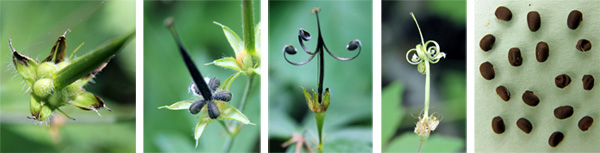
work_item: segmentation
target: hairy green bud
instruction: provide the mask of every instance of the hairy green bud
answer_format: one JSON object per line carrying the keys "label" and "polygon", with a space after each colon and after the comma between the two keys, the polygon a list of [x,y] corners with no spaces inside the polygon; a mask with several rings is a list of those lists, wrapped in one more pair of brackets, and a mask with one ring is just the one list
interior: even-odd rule
{"label": "hairy green bud", "polygon": [[43,78],[36,81],[33,87],[33,93],[37,96],[41,98],[45,98],[49,96],[54,90],[54,84],[52,79],[47,78]]}
{"label": "hairy green bud", "polygon": [[40,78],[52,78],[52,77],[58,70],[58,66],[55,64],[51,62],[44,62],[38,66],[37,73]]}

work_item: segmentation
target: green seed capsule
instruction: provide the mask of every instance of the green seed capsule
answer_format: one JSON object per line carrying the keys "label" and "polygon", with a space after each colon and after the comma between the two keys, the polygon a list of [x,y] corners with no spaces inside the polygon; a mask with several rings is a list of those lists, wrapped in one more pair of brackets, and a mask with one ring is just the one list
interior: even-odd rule
{"label": "green seed capsule", "polygon": [[222,101],[226,101],[226,102],[230,101],[232,97],[232,93],[229,91],[221,91],[217,93],[213,96],[213,99]]}
{"label": "green seed capsule", "polygon": [[44,62],[38,66],[37,73],[39,78],[52,78],[52,77],[57,71],[58,70],[58,66],[51,62]]}
{"label": "green seed capsule", "polygon": [[71,63],[67,61],[63,61],[63,62],[57,64],[57,71],[61,70],[70,64]]}
{"label": "green seed capsule", "polygon": [[208,104],[207,108],[208,114],[211,119],[215,119],[219,117],[220,116],[220,112],[217,106],[213,101],[209,101]]}
{"label": "green seed capsule", "polygon": [[52,79],[44,78],[36,81],[33,87],[33,91],[35,95],[40,97],[41,98],[45,98],[49,96],[54,90],[54,84]]}
{"label": "green seed capsule", "polygon": [[104,105],[104,101],[100,98],[96,96],[89,92],[84,92],[78,95],[77,95],[75,99],[68,103],[74,106],[83,110],[93,110],[97,112],[97,109],[99,109],[103,107],[110,111],[111,111],[109,108]]}
{"label": "green seed capsule", "polygon": [[39,115],[36,119],[39,121],[43,121],[47,119],[52,116],[53,112],[53,110],[47,105],[43,105],[41,109],[41,111]]}
{"label": "green seed capsule", "polygon": [[189,112],[194,115],[199,113],[206,103],[206,101],[204,100],[199,100],[193,103],[192,104],[189,108]]}
{"label": "green seed capsule", "polygon": [[30,96],[30,111],[32,116],[35,117],[39,116],[40,112],[42,108],[42,106],[40,102],[33,96]]}

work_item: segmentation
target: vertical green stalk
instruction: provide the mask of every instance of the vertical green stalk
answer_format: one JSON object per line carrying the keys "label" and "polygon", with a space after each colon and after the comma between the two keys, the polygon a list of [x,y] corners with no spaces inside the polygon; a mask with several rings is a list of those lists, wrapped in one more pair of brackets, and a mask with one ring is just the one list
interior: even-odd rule
{"label": "vertical green stalk", "polygon": [[319,153],[322,153],[323,151],[324,146],[323,143],[323,139],[322,132],[325,115],[325,112],[315,112],[315,116],[317,123],[318,133],[319,137],[319,141],[318,148],[317,148]]}
{"label": "vertical green stalk", "polygon": [[429,116],[428,113],[430,97],[430,64],[429,62],[425,62],[426,77],[425,88],[425,96],[424,113],[424,117],[428,117]]}
{"label": "vertical green stalk", "polygon": [[253,1],[251,0],[243,0],[242,3],[242,20],[244,47],[250,55],[254,55],[255,53],[255,36],[254,31],[255,27],[254,18],[254,8]]}

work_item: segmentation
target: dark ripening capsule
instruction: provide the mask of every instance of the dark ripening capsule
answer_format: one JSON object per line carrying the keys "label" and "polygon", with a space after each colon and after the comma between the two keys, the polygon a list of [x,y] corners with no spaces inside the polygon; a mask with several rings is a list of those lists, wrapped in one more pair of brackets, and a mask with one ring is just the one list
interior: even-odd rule
{"label": "dark ripening capsule", "polygon": [[481,39],[479,44],[481,49],[484,51],[488,51],[491,50],[495,42],[495,38],[492,34],[488,34],[486,35]]}
{"label": "dark ripening capsule", "polygon": [[586,117],[581,118],[578,124],[578,126],[582,131],[586,131],[591,127],[593,122],[593,118],[589,116],[584,116]]}
{"label": "dark ripening capsule", "polygon": [[592,47],[592,45],[590,41],[586,39],[580,39],[577,44],[576,47],[577,50],[584,52],[589,51]]}
{"label": "dark ripening capsule", "polygon": [[535,32],[540,28],[541,23],[540,14],[536,11],[532,11],[527,14],[527,20],[528,26],[530,30],[530,31]]}
{"label": "dark ripening capsule", "polygon": [[486,63],[482,63],[479,68],[480,70],[480,72],[484,79],[489,80],[493,79],[495,76],[495,74],[494,69],[492,64],[488,62],[484,62]]}
{"label": "dark ripening capsule", "polygon": [[189,112],[194,115],[199,113],[204,105],[206,104],[206,101],[204,100],[199,100],[191,104],[189,108]]}
{"label": "dark ripening capsule", "polygon": [[548,59],[549,53],[549,47],[547,43],[542,41],[540,43],[539,41],[537,45],[536,46],[536,58],[538,62],[544,62]]}
{"label": "dark ripening capsule", "polygon": [[554,116],[559,119],[564,119],[569,117],[573,115],[573,107],[569,106],[561,106],[557,108],[554,111]]}
{"label": "dark ripening capsule", "polygon": [[558,131],[557,131],[553,133],[550,137],[548,142],[551,147],[555,147],[563,140],[564,136],[564,134]]}
{"label": "dark ripening capsule", "polygon": [[297,53],[297,52],[296,48],[291,45],[286,45],[283,50],[285,53],[293,55]]}
{"label": "dark ripening capsule", "polygon": [[495,12],[495,16],[499,19],[504,21],[508,21],[511,20],[512,16],[512,14],[510,10],[506,7],[505,6],[501,6],[497,8]]}
{"label": "dark ripening capsule", "polygon": [[220,116],[220,112],[217,106],[213,101],[209,101],[208,103],[207,110],[208,114],[211,119],[215,119],[219,117]]}
{"label": "dark ripening capsule", "polygon": [[583,19],[582,14],[583,13],[578,10],[572,10],[568,16],[567,23],[567,24],[569,28],[574,30],[579,26]]}
{"label": "dark ripening capsule", "polygon": [[521,53],[519,48],[511,48],[509,51],[508,55],[509,63],[513,66],[520,66],[522,63],[522,58]]}
{"label": "dark ripening capsule", "polygon": [[213,99],[223,101],[230,101],[232,97],[232,93],[229,91],[221,91],[217,93],[213,96]]}
{"label": "dark ripening capsule", "polygon": [[347,50],[351,51],[355,50],[362,45],[360,41],[361,40],[352,40],[354,41],[350,41],[348,45],[346,46]]}
{"label": "dark ripening capsule", "polygon": [[496,88],[496,92],[501,99],[505,101],[508,101],[510,98],[510,93],[506,87],[504,86],[499,86]]}
{"label": "dark ripening capsule", "polygon": [[540,101],[536,94],[535,93],[531,91],[527,91],[522,95],[522,99],[524,102],[525,103],[530,106],[536,106],[538,105]]}
{"label": "dark ripening capsule", "polygon": [[218,78],[214,77],[210,79],[209,82],[209,87],[213,92],[217,90],[217,89],[220,85],[220,80]]}
{"label": "dark ripening capsule", "polygon": [[594,84],[594,77],[591,75],[584,75],[582,80],[583,84],[584,91],[585,90],[591,90],[593,88]]}
{"label": "dark ripening capsule", "polygon": [[569,85],[571,81],[571,78],[566,74],[562,74],[555,77],[555,85],[560,88],[563,88]]}
{"label": "dark ripening capsule", "polygon": [[494,132],[498,134],[502,134],[505,130],[505,125],[502,118],[498,116],[497,116],[493,118],[492,123],[492,128]]}
{"label": "dark ripening capsule", "polygon": [[301,39],[305,41],[307,41],[311,39],[311,37],[310,33],[309,33],[303,29],[302,28],[300,29],[298,34]]}
{"label": "dark ripening capsule", "polygon": [[524,132],[528,134],[531,132],[533,127],[532,126],[531,122],[524,118],[520,118],[517,122],[517,126]]}

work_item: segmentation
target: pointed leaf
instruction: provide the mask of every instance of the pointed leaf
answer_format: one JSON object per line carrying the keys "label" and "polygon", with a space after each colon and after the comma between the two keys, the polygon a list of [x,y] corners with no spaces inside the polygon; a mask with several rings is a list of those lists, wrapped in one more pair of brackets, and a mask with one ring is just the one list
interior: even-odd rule
{"label": "pointed leaf", "polygon": [[243,50],[243,42],[238,35],[234,32],[228,27],[222,24],[215,21],[212,22],[222,27],[223,30],[225,35],[234,51],[235,54]]}
{"label": "pointed leaf", "polygon": [[189,109],[190,105],[194,102],[185,100],[184,101],[180,101],[168,106],[167,105],[158,107],[158,109],[162,109],[164,108],[172,110],[180,110]]}
{"label": "pointed leaf", "polygon": [[221,119],[227,119],[237,121],[244,124],[252,124],[246,116],[238,110],[232,106],[229,106],[224,109],[221,117],[223,118]]}
{"label": "pointed leaf", "polygon": [[197,148],[198,144],[198,141],[204,130],[208,124],[214,121],[215,120],[209,119],[211,118],[206,115],[203,115],[199,120],[196,126],[195,131],[195,137],[196,143],[195,147]]}
{"label": "pointed leaf", "polygon": [[[61,35],[55,43],[53,47],[52,48],[50,55],[43,60],[43,62],[49,62],[54,61],[55,64],[57,64],[63,61],[66,54],[65,50],[67,46],[66,45],[66,40],[65,35]],[[71,30],[67,30],[67,32],[65,32],[65,34],[70,31]]]}
{"label": "pointed leaf", "polygon": [[313,103],[313,99],[310,93],[308,91],[307,92],[305,88],[301,87],[305,96],[305,98],[307,102],[309,109],[311,109],[312,110],[314,106]]}
{"label": "pointed leaf", "polygon": [[261,68],[259,67],[256,68],[255,69],[254,67],[253,72],[259,75],[261,74],[261,70],[260,72]]}
{"label": "pointed leaf", "polygon": [[225,58],[219,59],[205,65],[208,65],[213,64],[222,67],[231,69],[237,71],[241,71],[241,69],[237,63],[236,64],[236,59],[232,57],[227,57]]}
{"label": "pointed leaf", "polygon": [[240,77],[241,72],[238,72],[230,76],[223,82],[219,88],[220,89],[225,91],[229,91],[230,89],[230,87],[234,81],[239,75]]}

